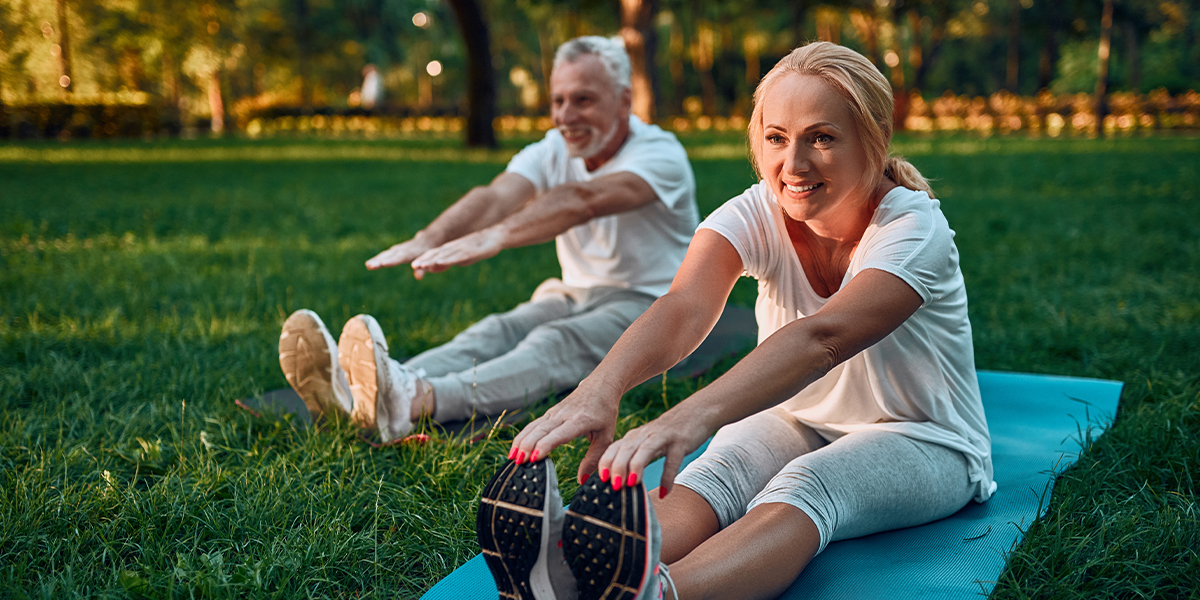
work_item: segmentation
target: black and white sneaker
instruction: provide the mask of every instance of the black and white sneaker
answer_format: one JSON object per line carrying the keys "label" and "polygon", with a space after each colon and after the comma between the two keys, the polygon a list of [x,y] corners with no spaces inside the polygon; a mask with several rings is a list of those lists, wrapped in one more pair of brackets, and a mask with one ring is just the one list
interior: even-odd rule
{"label": "black and white sneaker", "polygon": [[665,566],[660,564],[661,532],[652,505],[642,484],[615,490],[594,473],[579,489],[567,510],[563,533],[563,549],[566,560],[577,581],[580,600],[655,600],[665,597],[666,587],[674,588]]}
{"label": "black and white sneaker", "polygon": [[510,461],[490,480],[484,488],[477,517],[477,538],[495,582],[501,600],[576,600],[576,584],[563,557],[562,540],[564,510],[552,461],[548,459],[520,464]]}

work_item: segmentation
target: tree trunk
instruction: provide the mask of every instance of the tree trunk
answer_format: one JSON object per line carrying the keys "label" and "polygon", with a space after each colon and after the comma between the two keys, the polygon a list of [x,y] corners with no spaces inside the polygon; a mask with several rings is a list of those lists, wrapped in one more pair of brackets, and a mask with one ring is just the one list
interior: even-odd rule
{"label": "tree trunk", "polygon": [[621,0],[621,35],[631,62],[632,112],[644,122],[652,123],[656,116],[656,99],[653,73],[655,62],[654,56],[657,43],[653,20],[657,8],[655,0]]}
{"label": "tree trunk", "polygon": [[68,22],[68,9],[66,0],[56,0],[56,7],[59,32],[59,41],[60,51],[59,55],[60,71],[59,85],[62,89],[61,93],[64,100],[73,92],[73,87],[70,50],[70,42]]}
{"label": "tree trunk", "polygon": [[683,103],[686,96],[686,83],[684,77],[684,67],[683,58],[685,50],[684,36],[679,13],[675,13],[671,23],[669,45],[669,68],[672,85],[672,110],[675,115],[682,115],[684,111]]}
{"label": "tree trunk", "polygon": [[914,72],[914,89],[920,90],[917,86],[916,75],[922,68],[924,60],[924,45],[923,22],[921,15],[915,10],[909,10],[907,14],[909,20],[911,31],[911,42],[909,50],[909,63]]}
{"label": "tree trunk", "polygon": [[792,0],[792,21],[791,25],[792,35],[792,48],[798,47],[806,42],[804,30],[807,9],[803,0]]}
{"label": "tree trunk", "polygon": [[297,26],[295,34],[298,53],[298,66],[301,82],[301,97],[302,113],[307,115],[313,113],[313,98],[311,64],[313,30],[310,15],[310,6],[308,0],[292,0],[292,9]]}
{"label": "tree trunk", "polygon": [[220,75],[220,70],[214,70],[210,76],[208,81],[207,92],[211,115],[211,133],[219,135],[224,133],[224,111],[223,102],[221,94]]}
{"label": "tree trunk", "polygon": [[1058,41],[1061,28],[1061,8],[1058,2],[1047,2],[1046,25],[1047,30],[1042,47],[1039,60],[1038,90],[1048,89],[1053,79],[1055,67],[1058,59]]}
{"label": "tree trunk", "polygon": [[552,73],[555,50],[549,34],[540,26],[537,33],[539,43],[541,70],[543,86],[539,95],[538,109],[540,114],[548,113],[549,105],[549,84]]}
{"label": "tree trunk", "polygon": [[468,98],[466,136],[466,144],[470,147],[496,148],[496,138],[493,126],[496,110],[496,78],[491,58],[489,30],[479,0],[448,0],[458,19],[467,53],[468,80],[467,90]]}
{"label": "tree trunk", "polygon": [[1128,62],[1129,74],[1129,80],[1128,85],[1130,90],[1134,92],[1139,92],[1141,84],[1141,68],[1140,45],[1138,26],[1131,20],[1124,22],[1124,29],[1126,45],[1126,58]]}
{"label": "tree trunk", "polygon": [[706,20],[699,20],[695,37],[692,44],[691,55],[693,66],[699,77],[701,88],[701,97],[704,114],[711,116],[717,114],[716,99],[717,91],[712,72],[715,50],[715,32],[711,23]]}
{"label": "tree trunk", "polygon": [[1095,109],[1097,134],[1103,137],[1104,133],[1103,121],[1108,111],[1107,101],[1106,97],[1109,73],[1113,8],[1113,0],[1104,0],[1101,28],[1101,35],[1098,50],[1098,76],[1095,91]]}
{"label": "tree trunk", "polygon": [[1006,89],[1015,94],[1019,93],[1020,34],[1021,22],[1021,0],[1010,0],[1010,18],[1008,32],[1008,48],[1006,66]]}

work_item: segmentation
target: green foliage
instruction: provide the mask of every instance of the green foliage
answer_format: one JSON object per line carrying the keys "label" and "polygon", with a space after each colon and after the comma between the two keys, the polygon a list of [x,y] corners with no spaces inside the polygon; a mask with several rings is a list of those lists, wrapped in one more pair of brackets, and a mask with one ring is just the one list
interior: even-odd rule
{"label": "green foliage", "polygon": [[[275,357],[279,326],[292,309],[313,307],[335,332],[353,315],[366,310],[378,318],[396,355],[410,355],[443,342],[473,321],[524,300],[539,280],[558,273],[551,245],[526,248],[416,282],[402,270],[366,272],[361,261],[412,233],[469,188],[496,175],[521,140],[496,153],[465,152],[446,142],[207,141],[0,146],[0,418],[0,594],[15,597],[415,597],[476,552],[472,525],[479,489],[502,460],[515,429],[499,428],[475,445],[427,426],[429,443],[372,450],[346,422],[309,431],[245,413],[232,400],[286,385]],[[1036,139],[901,139],[896,147],[931,178],[954,230],[968,282],[978,367],[1118,379],[1127,383],[1118,422],[1057,479],[1048,514],[1016,549],[995,595],[1000,598],[1185,596],[1197,587],[1196,471],[1200,464],[1199,289],[1198,141],[1192,138]],[[694,157],[703,215],[753,182],[741,138],[707,133],[684,137]],[[632,391],[622,405],[621,432],[654,417],[728,367],[726,363],[703,379],[654,381]],[[585,445],[578,441],[555,454],[565,497]],[[747,307],[754,302],[754,282],[742,280],[731,301]]]}

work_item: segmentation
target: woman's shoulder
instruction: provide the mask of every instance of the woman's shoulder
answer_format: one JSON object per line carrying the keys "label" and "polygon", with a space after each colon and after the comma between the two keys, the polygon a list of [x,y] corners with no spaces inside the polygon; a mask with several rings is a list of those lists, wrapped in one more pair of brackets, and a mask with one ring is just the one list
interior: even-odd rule
{"label": "woman's shoulder", "polygon": [[897,186],[885,194],[872,219],[872,228],[877,232],[897,228],[911,229],[915,228],[928,231],[943,230],[949,232],[947,221],[940,208],[940,201],[932,197],[926,192]]}

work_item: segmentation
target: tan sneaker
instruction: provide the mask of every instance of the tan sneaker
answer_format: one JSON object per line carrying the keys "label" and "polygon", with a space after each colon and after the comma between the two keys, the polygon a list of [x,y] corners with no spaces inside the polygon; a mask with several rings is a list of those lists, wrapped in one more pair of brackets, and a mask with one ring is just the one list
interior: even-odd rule
{"label": "tan sneaker", "polygon": [[353,396],[339,362],[338,350],[329,332],[318,316],[311,310],[301,309],[289,316],[282,328],[279,344],[279,358],[281,368],[289,384],[303,400],[314,420],[319,419],[327,410],[335,410],[348,415],[353,411]]}
{"label": "tan sneaker", "polygon": [[420,376],[389,357],[387,342],[376,320],[371,315],[361,314],[352,318],[344,327],[338,343],[341,368],[346,373],[354,403],[353,420],[363,428],[377,428],[384,443],[405,437],[412,428],[411,413],[412,401],[416,397]]}

